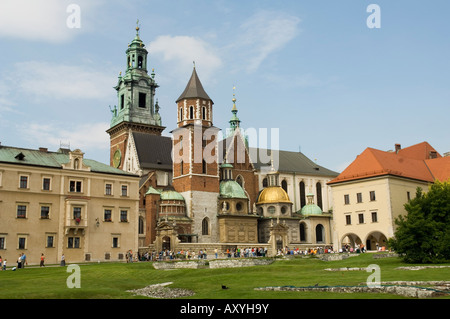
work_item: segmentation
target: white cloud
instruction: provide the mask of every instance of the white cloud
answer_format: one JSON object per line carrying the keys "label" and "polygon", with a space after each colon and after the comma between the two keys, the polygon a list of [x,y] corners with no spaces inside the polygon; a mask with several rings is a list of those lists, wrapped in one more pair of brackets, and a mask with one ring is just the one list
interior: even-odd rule
{"label": "white cloud", "polygon": [[14,84],[15,89],[18,91],[41,97],[49,97],[59,99],[65,98],[80,99],[102,99],[111,97],[111,89],[114,79],[110,74],[98,70],[94,70],[89,66],[80,66],[53,64],[47,62],[33,61],[15,63],[14,78],[10,79]]}
{"label": "white cloud", "polygon": [[[165,64],[169,66],[169,74],[174,74],[170,77],[178,77],[182,74],[189,74],[192,69],[194,60],[196,62],[196,66],[201,70],[201,75],[202,81],[208,81],[217,70],[222,65],[222,61],[214,47],[207,42],[199,38],[190,36],[175,36],[165,35],[158,37],[148,45],[148,49],[152,57],[160,58]],[[187,80],[183,79],[184,83]]]}
{"label": "white cloud", "polygon": [[89,16],[95,16],[93,9],[104,4],[103,1],[78,0],[77,1],[69,0],[0,0],[0,37],[10,37],[20,39],[51,42],[54,43],[63,42],[69,40],[76,35],[89,29],[87,21]]}
{"label": "white cloud", "polygon": [[70,143],[71,150],[72,149],[78,148],[85,152],[88,151],[95,151],[101,149],[109,149],[109,136],[105,132],[109,127],[109,123],[103,122],[98,123],[85,123],[83,124],[77,123],[72,127],[64,125],[64,127],[52,124],[29,123],[26,130],[21,129],[17,130],[24,133],[23,139],[26,140],[34,145],[37,145],[51,149],[58,149],[61,143]]}
{"label": "white cloud", "polygon": [[283,48],[289,42],[296,37],[299,32],[298,24],[301,20],[297,17],[282,13],[267,11],[261,11],[248,18],[239,28],[239,33],[233,46],[235,51],[242,56],[242,58],[246,63],[246,67],[247,71],[252,72],[258,69],[263,61],[271,54]]}

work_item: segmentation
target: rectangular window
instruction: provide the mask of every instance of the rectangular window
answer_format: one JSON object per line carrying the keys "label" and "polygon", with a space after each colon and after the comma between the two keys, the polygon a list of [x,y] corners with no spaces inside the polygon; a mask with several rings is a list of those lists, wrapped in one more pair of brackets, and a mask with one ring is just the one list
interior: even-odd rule
{"label": "rectangular window", "polygon": [[346,220],[346,225],[351,225],[351,215],[347,215],[345,216]]}
{"label": "rectangular window", "polygon": [[122,110],[124,107],[124,95],[123,93],[120,97],[120,109]]}
{"label": "rectangular window", "polygon": [[104,221],[109,222],[113,221],[112,220],[112,211],[109,209],[105,209],[104,212]]}
{"label": "rectangular window", "polygon": [[358,214],[358,218],[359,224],[363,224],[364,222],[364,215],[365,214],[362,213]]}
{"label": "rectangular window", "polygon": [[138,104],[140,108],[145,108],[146,106],[146,94],[144,93],[139,93],[139,100]]}
{"label": "rectangular window", "polygon": [[410,193],[411,192],[407,191],[407,201],[410,201],[411,199]]}
{"label": "rectangular window", "polygon": [[121,188],[121,192],[122,196],[128,196],[128,189],[127,185],[122,185]]}
{"label": "rectangular window", "polygon": [[372,218],[372,222],[374,223],[378,222],[377,217],[377,212],[372,212],[371,214]]}
{"label": "rectangular window", "polygon": [[362,193],[357,193],[357,203],[362,203]]}
{"label": "rectangular window", "polygon": [[112,240],[113,240],[112,245],[113,248],[118,248],[119,246],[119,238],[115,237],[113,237]]}
{"label": "rectangular window", "polygon": [[73,218],[76,219],[81,219],[81,207],[74,207],[73,210]]}
{"label": "rectangular window", "polygon": [[112,195],[112,184],[107,183],[106,185],[105,183],[105,195]]}
{"label": "rectangular window", "polygon": [[345,195],[344,196],[344,204],[349,205],[350,203],[349,195],[347,194]]}
{"label": "rectangular window", "polygon": [[80,248],[80,237],[68,237],[68,246],[66,247],[71,248]]}
{"label": "rectangular window", "polygon": [[375,195],[375,191],[370,191],[370,201],[375,201],[376,199]]}
{"label": "rectangular window", "polygon": [[26,249],[26,238],[24,237],[19,237],[18,240],[18,249]]}
{"label": "rectangular window", "polygon": [[17,208],[17,218],[26,218],[26,216],[27,206],[25,205],[18,205]]}
{"label": "rectangular window", "polygon": [[43,184],[42,189],[44,190],[48,190],[46,191],[50,190],[51,183],[51,179],[49,178],[43,178]]}
{"label": "rectangular window", "polygon": [[28,187],[28,176],[20,176],[20,183],[19,187],[23,189],[27,189]]}
{"label": "rectangular window", "polygon": [[5,237],[0,237],[0,250],[5,249],[6,249],[5,242]]}
{"label": "rectangular window", "polygon": [[82,182],[80,181],[72,181],[74,180],[70,181],[70,186],[69,191],[72,192],[82,192]]}
{"label": "rectangular window", "polygon": [[50,207],[48,206],[41,206],[41,214],[40,218],[43,219],[49,219],[49,217]]}
{"label": "rectangular window", "polygon": [[54,236],[50,235],[51,236],[47,236],[47,246],[45,247],[49,248],[53,248],[54,246]]}
{"label": "rectangular window", "polygon": [[127,210],[121,210],[120,213],[120,221],[123,222],[127,222],[128,220],[127,216],[128,214]]}

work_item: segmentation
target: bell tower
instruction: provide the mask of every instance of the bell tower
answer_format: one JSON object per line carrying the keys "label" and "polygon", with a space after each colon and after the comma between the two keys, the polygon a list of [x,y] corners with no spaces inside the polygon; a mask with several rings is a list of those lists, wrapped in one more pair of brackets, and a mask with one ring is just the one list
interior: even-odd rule
{"label": "bell tower", "polygon": [[111,111],[112,115],[110,127],[106,132],[110,135],[110,165],[118,168],[123,169],[123,157],[126,152],[130,132],[142,132],[155,135],[160,135],[165,128],[162,125],[158,102],[155,99],[156,88],[159,87],[155,80],[155,76],[154,69],[149,76],[147,68],[148,62],[148,53],[143,42],[140,38],[139,30],[141,30],[137,24],[136,29],[136,34],[126,51],[126,70],[124,75],[120,72],[118,78],[118,82],[114,88],[117,92],[118,104]]}
{"label": "bell tower", "polygon": [[194,233],[198,234],[198,242],[205,242],[217,241],[217,211],[219,188],[218,145],[218,135],[219,129],[213,126],[212,116],[213,102],[204,89],[194,65],[193,71],[189,81],[184,91],[176,101],[177,105],[177,128],[172,131],[173,137],[173,187],[185,197],[188,217],[194,220]]}

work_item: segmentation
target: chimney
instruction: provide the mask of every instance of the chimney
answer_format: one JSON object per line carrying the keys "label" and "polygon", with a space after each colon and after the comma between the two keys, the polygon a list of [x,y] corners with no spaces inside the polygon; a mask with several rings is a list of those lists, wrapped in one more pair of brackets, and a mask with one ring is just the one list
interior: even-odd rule
{"label": "chimney", "polygon": [[432,159],[438,158],[437,157],[437,152],[433,150],[434,151],[430,151],[429,154],[429,158]]}
{"label": "chimney", "polygon": [[46,152],[44,153],[48,152],[48,148],[40,147],[39,148],[40,153],[41,152]]}
{"label": "chimney", "polygon": [[396,154],[400,151],[398,150],[401,150],[401,144],[395,144],[395,152]]}
{"label": "chimney", "polygon": [[446,157],[450,156],[450,152],[446,152],[445,154],[444,152],[444,157]]}

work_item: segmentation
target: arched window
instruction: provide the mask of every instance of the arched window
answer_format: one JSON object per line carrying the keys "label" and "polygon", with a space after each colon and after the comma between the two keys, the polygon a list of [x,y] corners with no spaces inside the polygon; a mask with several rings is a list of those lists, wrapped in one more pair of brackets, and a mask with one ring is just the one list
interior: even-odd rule
{"label": "arched window", "polygon": [[202,220],[202,235],[209,235],[209,219],[210,218],[206,217]]}
{"label": "arched window", "polygon": [[138,56],[138,68],[143,68],[143,58],[142,56]]}
{"label": "arched window", "polygon": [[287,184],[286,180],[283,180],[281,183],[281,187],[287,192]]}
{"label": "arched window", "polygon": [[179,113],[180,122],[181,121],[183,121],[183,109],[181,106]]}
{"label": "arched window", "polygon": [[242,187],[243,187],[243,179],[241,175],[240,175],[236,178],[236,182]]}
{"label": "arched window", "polygon": [[206,108],[204,107],[202,107],[202,119],[205,120],[206,120]]}
{"label": "arched window", "polygon": [[320,224],[319,223],[316,227],[316,243],[323,243],[324,241],[325,234],[324,233],[324,226]]}
{"label": "arched window", "polygon": [[262,183],[263,185],[263,187],[267,187],[268,186],[268,182],[267,178],[264,178]]}
{"label": "arched window", "polygon": [[190,114],[189,112],[189,118],[192,119],[194,118],[194,107],[192,106],[190,106],[189,110]]}
{"label": "arched window", "polygon": [[317,182],[316,185],[317,202],[317,205],[322,209],[323,209],[322,200],[322,186],[320,182]]}
{"label": "arched window", "polygon": [[139,226],[138,228],[139,234],[144,234],[144,221],[142,217],[139,217]]}
{"label": "arched window", "polygon": [[300,223],[300,241],[302,241],[302,242],[306,241],[306,228],[305,223]]}
{"label": "arched window", "polygon": [[183,175],[183,166],[184,164],[182,160],[180,163],[180,175]]}
{"label": "arched window", "polygon": [[301,181],[299,186],[300,190],[300,204],[301,208],[306,205],[306,200],[305,183],[302,181]]}

